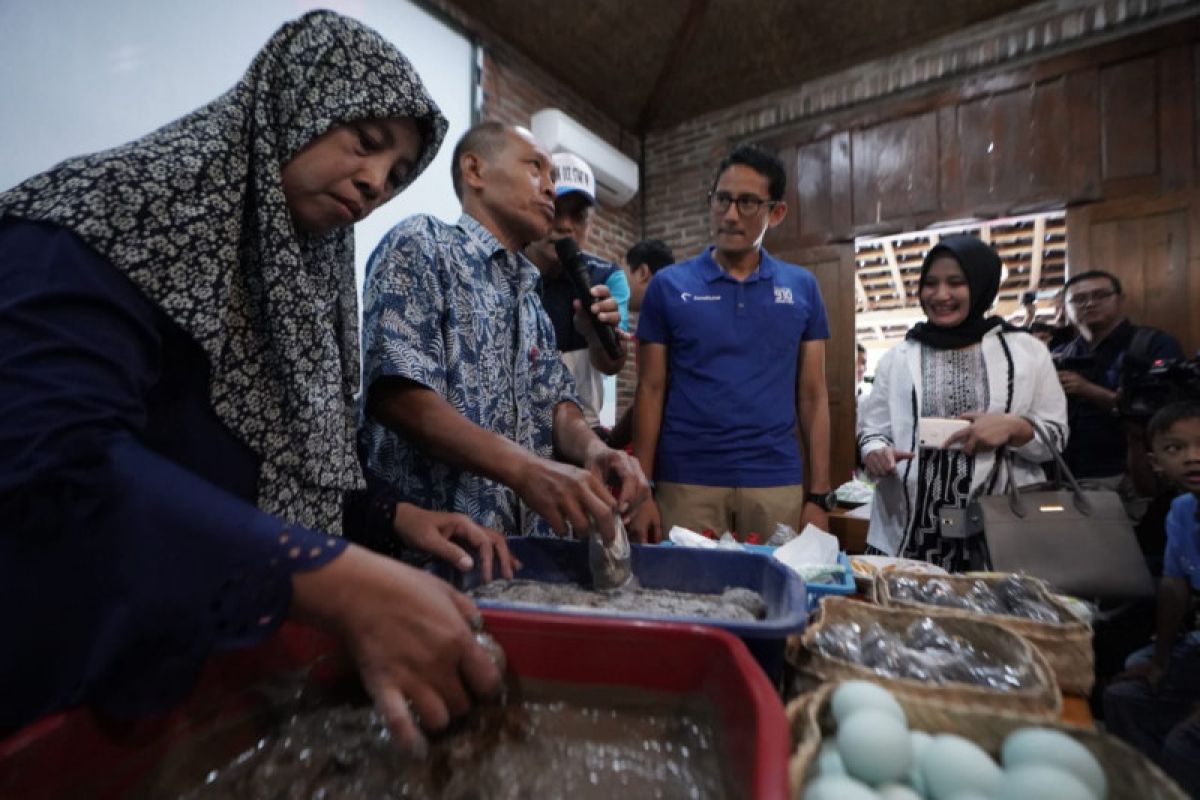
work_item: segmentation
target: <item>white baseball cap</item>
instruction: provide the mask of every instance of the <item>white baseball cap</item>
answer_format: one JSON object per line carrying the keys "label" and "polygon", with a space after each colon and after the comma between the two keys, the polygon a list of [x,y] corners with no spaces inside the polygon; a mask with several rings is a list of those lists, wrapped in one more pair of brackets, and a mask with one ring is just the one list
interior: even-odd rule
{"label": "white baseball cap", "polygon": [[552,155],[552,175],[555,185],[556,195],[560,196],[573,192],[581,192],[594,204],[596,200],[594,175],[589,165],[581,158],[571,153],[565,152],[557,152]]}

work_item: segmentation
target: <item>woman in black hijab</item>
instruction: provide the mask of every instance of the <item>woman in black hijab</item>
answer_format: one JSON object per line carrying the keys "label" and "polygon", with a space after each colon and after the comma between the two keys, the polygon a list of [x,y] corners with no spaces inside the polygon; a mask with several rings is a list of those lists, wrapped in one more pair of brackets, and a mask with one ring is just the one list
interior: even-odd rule
{"label": "woman in black hijab", "polygon": [[[1066,441],[1066,403],[1046,347],[1033,337],[988,314],[1000,288],[1002,264],[993,248],[974,237],[962,235],[944,238],[924,257],[918,295],[927,320],[912,327],[904,342],[890,350],[879,363],[871,396],[864,405],[859,446],[868,475],[878,482],[867,543],[873,553],[923,559],[955,572],[986,567],[986,554],[978,531],[965,538],[943,536],[943,530],[961,531],[970,502],[981,493],[1005,490],[1007,484],[995,479],[992,469],[997,448],[1010,447],[1016,456],[1013,479],[1020,485],[1045,479],[1038,464],[1051,457],[1046,445],[1035,437],[1031,419],[1041,422],[1060,450]],[[925,418],[959,420],[966,424],[939,447],[918,448],[918,420]]]}
{"label": "woman in black hijab", "polygon": [[109,151],[68,160],[0,195],[0,585],[3,589],[0,683],[9,688],[0,709],[0,735],[57,708],[89,703],[122,716],[156,709],[184,695],[209,651],[261,642],[287,615],[313,621],[341,634],[359,663],[364,682],[402,743],[419,743],[409,704],[434,728],[466,709],[471,695],[497,688],[500,676],[470,630],[478,615],[472,603],[432,577],[342,540],[344,496],[363,485],[354,445],[359,359],[351,226],[406,187],[433,160],[447,123],[405,57],[376,32],[332,12],[314,12],[283,26],[261,50],[240,82],[222,97],[145,137]]}

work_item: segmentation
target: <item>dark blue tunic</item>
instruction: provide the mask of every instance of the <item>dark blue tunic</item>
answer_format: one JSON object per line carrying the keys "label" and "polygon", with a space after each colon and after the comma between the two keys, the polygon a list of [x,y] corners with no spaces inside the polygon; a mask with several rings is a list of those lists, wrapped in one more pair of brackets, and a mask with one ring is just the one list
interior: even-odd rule
{"label": "dark blue tunic", "polygon": [[288,524],[254,507],[259,461],[217,418],[208,403],[208,363],[204,353],[121,273],[69,231],[49,224],[0,219],[0,631],[0,735],[56,709],[87,702],[121,716],[161,708],[185,694],[209,651],[258,643],[274,631],[290,606],[292,572],[320,567],[345,549],[345,541]]}

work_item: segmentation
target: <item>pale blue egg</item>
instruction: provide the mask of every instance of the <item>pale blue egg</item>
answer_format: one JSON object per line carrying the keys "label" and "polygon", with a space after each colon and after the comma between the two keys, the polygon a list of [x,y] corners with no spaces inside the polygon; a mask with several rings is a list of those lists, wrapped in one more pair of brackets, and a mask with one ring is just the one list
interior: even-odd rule
{"label": "pale blue egg", "polygon": [[907,774],[913,763],[911,739],[905,725],[888,712],[874,709],[860,709],[839,725],[837,733],[837,746],[848,774],[873,786],[902,779]]}
{"label": "pale blue egg", "polygon": [[880,800],[922,800],[921,795],[917,793],[914,789],[906,785],[893,783],[878,786],[876,790]]}
{"label": "pale blue egg", "polygon": [[837,748],[836,742],[832,740],[827,740],[822,743],[817,759],[818,775],[846,775],[845,765]]}
{"label": "pale blue egg", "polygon": [[910,739],[913,751],[913,765],[908,774],[907,779],[908,784],[912,786],[918,794],[923,797],[927,794],[924,778],[920,770],[919,765],[924,751],[932,741],[933,737],[922,731],[910,731]]}
{"label": "pale blue egg", "polygon": [[881,710],[893,715],[902,723],[907,725],[907,719],[902,707],[888,690],[877,684],[865,681],[848,681],[841,684],[833,693],[831,700],[831,707],[833,714],[839,725],[847,719],[857,710],[868,709]]}
{"label": "pale blue egg", "polygon": [[1002,762],[1007,770],[1026,764],[1040,763],[1058,767],[1072,774],[1087,786],[1096,797],[1103,799],[1107,794],[1107,779],[1102,767],[1089,749],[1076,739],[1062,732],[1044,728],[1023,728],[1013,732],[1006,738],[1002,748]]}
{"label": "pale blue egg", "polygon": [[806,788],[803,795],[803,800],[878,800],[878,795],[870,788],[862,783],[847,776],[830,775],[819,777]]}
{"label": "pale blue egg", "polygon": [[955,735],[940,734],[935,736],[922,753],[919,766],[928,796],[935,800],[950,800],[956,795],[971,791],[988,796],[998,787],[1002,776],[1000,768],[988,754],[971,741]]}
{"label": "pale blue egg", "polygon": [[998,800],[1098,800],[1089,787],[1069,772],[1049,764],[1027,763],[1005,771],[1002,780],[994,796]]}

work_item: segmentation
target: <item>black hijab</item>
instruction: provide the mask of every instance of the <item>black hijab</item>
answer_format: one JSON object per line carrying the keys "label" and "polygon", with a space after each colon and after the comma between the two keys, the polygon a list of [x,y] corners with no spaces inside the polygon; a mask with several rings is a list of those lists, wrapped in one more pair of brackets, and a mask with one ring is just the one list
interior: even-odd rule
{"label": "black hijab", "polygon": [[957,349],[980,342],[985,334],[993,328],[1001,326],[1008,330],[1017,330],[997,316],[983,317],[997,297],[1001,281],[1002,263],[1000,257],[992,247],[975,237],[967,235],[957,235],[944,238],[928,252],[922,264],[920,279],[921,283],[934,261],[943,256],[949,256],[955,259],[965,275],[969,289],[970,305],[968,314],[962,323],[952,328],[937,326],[927,321],[915,324],[905,336],[936,349]]}
{"label": "black hijab", "polygon": [[296,233],[282,190],[281,167],[307,144],[342,123],[376,118],[414,118],[422,135],[422,151],[409,182],[431,162],[448,125],[407,59],[381,35],[352,19],[320,10],[283,25],[262,48],[240,82],[217,100],[142,138],[112,150],[70,159],[0,195],[0,214],[52,222],[72,230],[103,255],[205,350],[211,365],[210,398],[217,416],[261,458],[258,506],[292,522],[334,533],[341,532],[342,493],[364,485],[355,449],[355,395],[360,376],[352,231],[348,226],[313,238]]}

